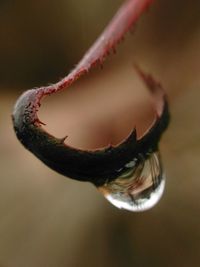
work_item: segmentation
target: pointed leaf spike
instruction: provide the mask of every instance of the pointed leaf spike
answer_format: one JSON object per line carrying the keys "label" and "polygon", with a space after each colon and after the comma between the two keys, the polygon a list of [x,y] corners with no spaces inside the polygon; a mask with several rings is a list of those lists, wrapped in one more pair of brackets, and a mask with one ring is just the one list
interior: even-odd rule
{"label": "pointed leaf spike", "polygon": [[66,142],[65,141],[68,137],[68,135],[64,136],[66,137],[60,139],[60,142],[62,143]]}

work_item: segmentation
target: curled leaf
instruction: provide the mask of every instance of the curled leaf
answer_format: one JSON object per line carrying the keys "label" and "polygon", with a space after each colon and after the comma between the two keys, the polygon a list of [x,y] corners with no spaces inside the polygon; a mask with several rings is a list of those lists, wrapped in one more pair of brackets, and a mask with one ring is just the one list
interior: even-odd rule
{"label": "curled leaf", "polygon": [[156,151],[161,135],[168,125],[169,117],[167,102],[165,94],[160,84],[153,80],[151,76],[147,75],[137,67],[136,68],[139,74],[149,89],[153,97],[156,115],[155,119],[152,124],[143,136],[138,140],[135,128],[128,138],[118,145],[114,147],[110,146],[104,149],[92,151],[85,151],[69,146],[64,143],[65,139],[59,139],[46,132],[42,127],[43,123],[39,119],[37,113],[39,109],[42,98],[46,96],[67,88],[79,78],[86,73],[93,67],[98,64],[102,64],[109,52],[113,50],[133,24],[137,21],[140,16],[144,11],[153,1],[151,0],[129,0],[124,3],[105,30],[85,55],[81,61],[69,75],[57,83],[52,85],[26,91],[18,100],[13,111],[13,122],[15,131],[18,138],[25,147],[51,168],[64,175],[82,181],[89,181],[98,186],[103,185],[107,181],[112,181],[124,171],[124,166],[128,164],[134,158],[141,154],[147,158],[150,152]]}

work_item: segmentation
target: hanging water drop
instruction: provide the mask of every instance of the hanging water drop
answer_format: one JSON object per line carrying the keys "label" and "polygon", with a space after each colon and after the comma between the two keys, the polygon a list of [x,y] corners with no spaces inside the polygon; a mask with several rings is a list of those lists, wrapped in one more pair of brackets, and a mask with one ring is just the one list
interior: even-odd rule
{"label": "hanging water drop", "polygon": [[135,159],[126,165],[124,173],[114,180],[109,182],[98,188],[100,192],[104,195],[106,199],[118,208],[136,212],[144,211],[149,209],[156,205],[160,199],[163,193],[165,185],[165,179],[163,174],[161,162],[159,152],[152,152],[148,157],[144,157],[140,154],[138,159]]}

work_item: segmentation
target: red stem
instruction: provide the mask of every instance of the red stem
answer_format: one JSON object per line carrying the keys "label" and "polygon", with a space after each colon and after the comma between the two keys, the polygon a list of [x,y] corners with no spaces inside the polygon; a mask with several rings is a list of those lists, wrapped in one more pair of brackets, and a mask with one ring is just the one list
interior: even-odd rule
{"label": "red stem", "polygon": [[57,83],[46,87],[38,88],[39,92],[38,96],[38,100],[42,98],[45,95],[51,94],[58,91],[68,87],[79,78],[84,74],[85,74],[94,66],[98,64],[102,64],[106,57],[115,47],[118,44],[125,34],[138,19],[140,16],[148,7],[154,0],[127,0],[121,7],[103,32],[92,46],[86,53],[79,63],[72,72],[71,72],[63,79]]}

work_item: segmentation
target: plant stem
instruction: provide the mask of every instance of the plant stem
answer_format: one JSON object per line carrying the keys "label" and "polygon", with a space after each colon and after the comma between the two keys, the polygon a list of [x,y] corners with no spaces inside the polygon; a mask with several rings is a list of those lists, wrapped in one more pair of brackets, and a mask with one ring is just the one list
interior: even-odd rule
{"label": "plant stem", "polygon": [[124,36],[137,21],[143,12],[151,5],[154,0],[127,0],[120,8],[116,14],[108,25],[103,32],[92,46],[85,54],[79,63],[72,72],[63,79],[57,83],[48,87],[42,88],[42,95],[47,95],[63,89],[68,87],[79,78],[83,75],[87,73],[90,69],[98,64],[102,64],[105,59],[110,53],[113,49],[114,52],[117,44],[122,40]]}

